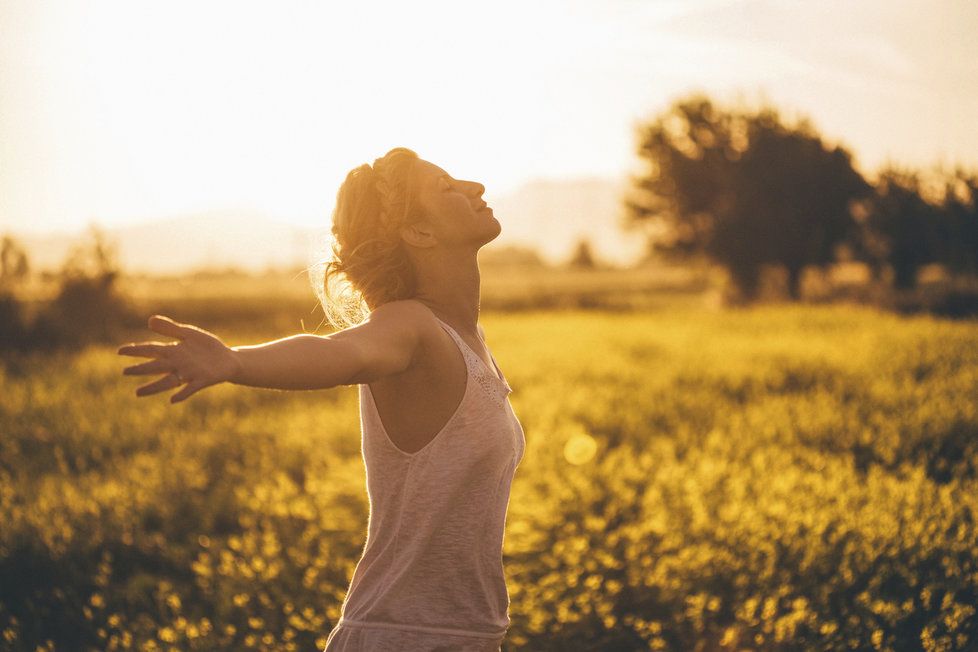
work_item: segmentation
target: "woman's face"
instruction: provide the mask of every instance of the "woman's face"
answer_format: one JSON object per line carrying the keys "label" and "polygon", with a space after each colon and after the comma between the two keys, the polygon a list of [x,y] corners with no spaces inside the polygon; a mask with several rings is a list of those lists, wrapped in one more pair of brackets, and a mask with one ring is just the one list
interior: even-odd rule
{"label": "woman's face", "polygon": [[485,190],[483,185],[474,181],[457,180],[440,167],[422,159],[415,161],[418,178],[418,199],[424,218],[418,226],[418,231],[444,245],[474,244],[478,247],[494,239],[501,232],[501,226],[482,197]]}

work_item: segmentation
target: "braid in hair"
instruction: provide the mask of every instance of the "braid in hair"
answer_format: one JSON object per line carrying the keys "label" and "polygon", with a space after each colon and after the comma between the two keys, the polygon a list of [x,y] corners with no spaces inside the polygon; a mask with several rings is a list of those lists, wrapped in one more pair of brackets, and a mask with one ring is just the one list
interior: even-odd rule
{"label": "braid in hair", "polygon": [[396,231],[398,227],[407,221],[408,216],[409,203],[413,198],[408,187],[410,180],[406,175],[397,175],[395,171],[391,169],[392,165],[388,156],[376,159],[371,169],[374,177],[374,185],[378,199],[378,221],[385,231]]}
{"label": "braid in hair", "polygon": [[401,147],[393,149],[370,165],[364,163],[349,172],[337,195],[337,202],[333,212],[331,259],[325,266],[324,273],[312,279],[330,324],[340,328],[359,323],[369,311],[385,303],[414,296],[416,289],[416,277],[413,265],[399,233],[400,227],[416,219],[415,210],[413,163],[419,157],[412,150]]}

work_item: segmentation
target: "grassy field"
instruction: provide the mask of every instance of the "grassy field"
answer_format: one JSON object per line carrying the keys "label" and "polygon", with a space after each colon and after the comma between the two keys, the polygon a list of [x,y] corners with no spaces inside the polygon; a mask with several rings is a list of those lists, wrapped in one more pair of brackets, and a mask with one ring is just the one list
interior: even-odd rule
{"label": "grassy field", "polygon": [[[667,297],[639,312],[533,311],[483,313],[489,344],[513,387],[510,399],[526,431],[527,449],[513,486],[504,547],[513,623],[503,650],[968,650],[978,645],[978,322],[897,316],[850,306],[772,306],[723,312]],[[93,347],[80,352],[6,359],[0,380],[0,649],[21,650],[313,650],[324,646],[365,540],[367,513],[355,386],[316,392],[280,392],[228,386],[212,388],[174,407],[162,395],[138,400],[114,347]],[[291,334],[311,300],[298,294],[291,313],[258,323],[247,318],[272,302],[259,293],[232,318],[204,295],[183,304],[177,294],[152,298],[180,320],[198,316],[233,346]]]}

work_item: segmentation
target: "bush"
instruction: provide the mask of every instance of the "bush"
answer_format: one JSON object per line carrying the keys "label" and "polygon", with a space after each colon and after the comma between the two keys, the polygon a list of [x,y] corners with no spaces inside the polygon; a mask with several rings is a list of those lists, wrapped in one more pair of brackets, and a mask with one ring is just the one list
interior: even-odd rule
{"label": "bush", "polygon": [[23,302],[18,299],[12,288],[26,276],[27,264],[25,255],[6,236],[0,249],[2,264],[0,276],[0,348],[24,350],[62,348],[77,348],[96,342],[113,342],[141,321],[128,302],[115,288],[119,273],[114,248],[108,244],[103,233],[94,225],[90,227],[88,239],[78,244],[69,255],[58,275],[59,289],[54,299],[41,307],[33,321],[27,319]]}
{"label": "bush", "polygon": [[0,298],[0,345],[4,349],[20,349],[24,347],[27,341],[27,330],[24,321],[23,311],[20,303],[12,293],[1,293]]}
{"label": "bush", "polygon": [[30,333],[32,348],[66,347],[75,348],[98,342],[109,342],[117,340],[126,332],[139,323],[139,318],[129,306],[128,301],[114,291],[113,284],[114,276],[100,276],[91,278],[81,277],[64,279],[57,297],[41,311],[34,323]]}

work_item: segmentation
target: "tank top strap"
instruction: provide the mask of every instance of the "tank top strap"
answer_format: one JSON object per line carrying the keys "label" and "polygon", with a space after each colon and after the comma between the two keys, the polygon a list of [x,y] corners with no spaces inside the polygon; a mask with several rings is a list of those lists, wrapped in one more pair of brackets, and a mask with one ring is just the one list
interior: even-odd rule
{"label": "tank top strap", "polygon": [[497,372],[490,370],[483,359],[476,354],[460,335],[447,323],[435,316],[435,318],[449,334],[453,339],[463,356],[470,374],[496,404],[502,406],[506,398],[513,390],[496,363],[491,351],[489,353]]}

